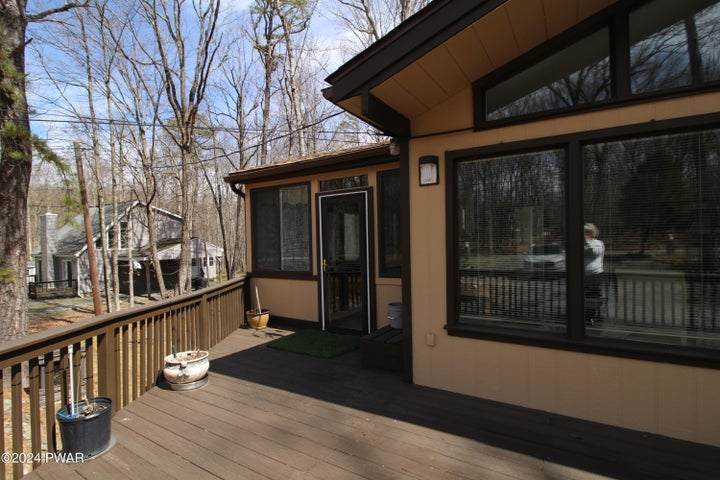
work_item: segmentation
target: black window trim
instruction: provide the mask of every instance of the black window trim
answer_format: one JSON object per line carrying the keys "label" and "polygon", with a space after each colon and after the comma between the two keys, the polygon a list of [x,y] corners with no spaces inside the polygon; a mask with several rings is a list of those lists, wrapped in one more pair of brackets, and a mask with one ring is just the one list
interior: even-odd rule
{"label": "black window trim", "polygon": [[720,128],[720,113],[708,114],[556,136],[452,151],[447,151],[445,157],[446,193],[446,274],[447,322],[445,326],[448,335],[595,354],[720,369],[720,351],[704,348],[645,343],[585,336],[582,295],[584,278],[581,257],[567,259],[567,335],[534,331],[526,331],[496,326],[479,326],[458,324],[456,280],[458,272],[456,258],[459,253],[455,236],[457,229],[455,210],[455,184],[457,164],[463,160],[501,155],[516,154],[550,148],[563,148],[567,151],[566,186],[566,245],[569,252],[581,250],[581,237],[567,233],[582,230],[583,212],[582,184],[578,181],[573,182],[572,178],[582,178],[582,163],[581,152],[583,145],[605,141],[616,141],[644,136],[659,136],[667,134],[689,133],[705,129]]}
{"label": "black window trim", "polygon": [[[253,268],[252,275],[255,277],[297,279],[311,279],[315,278],[312,271],[313,265],[312,258],[312,194],[311,181],[300,182],[269,186],[265,187],[255,188],[250,191],[250,213],[252,233],[252,262]],[[301,186],[306,184],[308,196],[307,200],[308,204],[308,254],[309,263],[308,270],[304,271],[291,271],[264,269],[255,269],[257,255],[256,250],[257,246],[254,227],[255,217],[254,209],[252,201],[252,196],[254,192],[273,190],[278,191],[283,188]]]}
{"label": "black window trim", "polygon": [[[580,112],[590,112],[623,106],[679,97],[710,91],[716,91],[720,85],[720,81],[684,86],[645,93],[632,94],[630,86],[630,49],[629,16],[632,10],[654,0],[621,0],[588,18],[571,28],[472,83],[473,107],[473,127],[476,131],[555,117],[574,115]],[[486,90],[496,85],[575,42],[605,27],[609,28],[611,98],[597,102],[558,109],[550,110],[494,120],[487,120],[485,94]]]}

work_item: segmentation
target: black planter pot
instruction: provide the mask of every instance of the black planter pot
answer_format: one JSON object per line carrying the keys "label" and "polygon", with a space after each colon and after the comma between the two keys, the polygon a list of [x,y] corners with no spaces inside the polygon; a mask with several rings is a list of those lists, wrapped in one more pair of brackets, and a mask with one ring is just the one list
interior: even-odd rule
{"label": "black planter pot", "polygon": [[[91,457],[104,451],[110,445],[111,435],[112,399],[105,397],[97,397],[76,402],[76,416],[72,418],[70,405],[63,406],[55,415],[59,426],[63,447],[63,453],[76,455],[81,454],[86,457]],[[78,415],[86,405],[94,403],[106,408],[89,415]]]}

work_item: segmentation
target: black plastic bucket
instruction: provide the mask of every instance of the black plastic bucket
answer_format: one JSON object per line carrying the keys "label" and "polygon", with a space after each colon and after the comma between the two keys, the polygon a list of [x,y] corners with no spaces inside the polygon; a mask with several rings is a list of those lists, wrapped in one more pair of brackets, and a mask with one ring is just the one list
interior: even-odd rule
{"label": "black plastic bucket", "polygon": [[[76,416],[71,417],[70,405],[63,406],[57,413],[56,418],[59,426],[63,447],[63,453],[74,454],[81,454],[88,457],[96,455],[104,451],[110,445],[111,435],[112,399],[105,397],[94,397],[87,401],[83,400],[76,403]],[[95,403],[104,408],[89,415],[78,415],[86,405]]]}

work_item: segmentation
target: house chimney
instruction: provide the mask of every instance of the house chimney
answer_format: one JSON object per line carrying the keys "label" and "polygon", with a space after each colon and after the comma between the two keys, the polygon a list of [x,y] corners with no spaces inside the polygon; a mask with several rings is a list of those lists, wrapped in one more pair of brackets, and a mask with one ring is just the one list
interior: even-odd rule
{"label": "house chimney", "polygon": [[54,256],[56,252],[57,244],[57,214],[48,212],[40,216],[40,255],[41,265],[40,272],[41,276],[40,281],[50,281],[55,280],[54,267]]}

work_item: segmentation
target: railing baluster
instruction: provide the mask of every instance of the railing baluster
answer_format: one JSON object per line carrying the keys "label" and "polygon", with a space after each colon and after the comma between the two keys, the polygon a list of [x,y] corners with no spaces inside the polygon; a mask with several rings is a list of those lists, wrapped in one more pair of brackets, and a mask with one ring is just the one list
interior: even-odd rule
{"label": "railing baluster", "polygon": [[73,382],[70,384],[74,386],[75,392],[75,399],[76,401],[82,398],[82,393],[81,370],[81,361],[82,351],[80,347],[80,343],[79,342],[73,345],[73,353],[70,359],[73,363]]}
{"label": "railing baluster", "polygon": [[138,338],[139,326],[139,322],[133,322],[131,328],[131,339],[132,351],[131,355],[132,361],[131,367],[132,375],[132,391],[130,397],[130,401],[135,400],[140,394],[139,384],[142,377],[142,373],[139,361],[139,343]]}
{"label": "railing baluster", "polygon": [[56,443],[54,434],[54,430],[50,425],[54,425],[55,399],[55,388],[54,384],[55,372],[55,366],[54,353],[50,352],[43,355],[44,365],[44,388],[45,408],[46,430],[45,435],[46,439],[47,451],[51,452],[55,450]]}
{"label": "railing baluster", "polygon": [[129,390],[130,386],[130,377],[129,372],[132,371],[132,365],[130,357],[129,330],[130,331],[129,325],[124,325],[119,330],[121,349],[122,362],[119,366],[121,371],[126,374],[121,374],[121,392],[122,403],[121,408],[129,403],[130,399],[130,394]]}
{"label": "railing baluster", "polygon": [[34,357],[29,360],[29,406],[30,410],[29,414],[30,422],[31,444],[31,450],[33,454],[33,469],[39,465],[37,454],[40,454],[42,449],[42,437],[39,418],[41,417],[40,406],[40,366],[38,357]]}
{"label": "railing baluster", "polygon": [[68,375],[69,369],[69,362],[68,347],[62,347],[60,350],[59,364],[60,386],[60,391],[61,405],[67,405],[69,402],[69,379]]}
{"label": "railing baluster", "polygon": [[[5,443],[5,435],[6,437],[4,417],[3,420],[0,424],[0,453],[7,451]],[[2,400],[4,405],[4,397],[5,393],[4,389],[5,381],[5,376],[4,369],[0,368],[0,400]],[[0,478],[5,479],[6,477],[6,462],[0,462]],[[4,416],[4,406],[3,407],[3,418]]]}
{"label": "railing baluster", "polygon": [[[11,368],[11,414],[12,436],[12,444],[13,452],[18,453],[23,453],[23,425],[22,396],[23,392],[22,371],[22,363],[16,363]],[[13,462],[13,478],[17,479],[23,477],[23,464],[20,462]]]}

